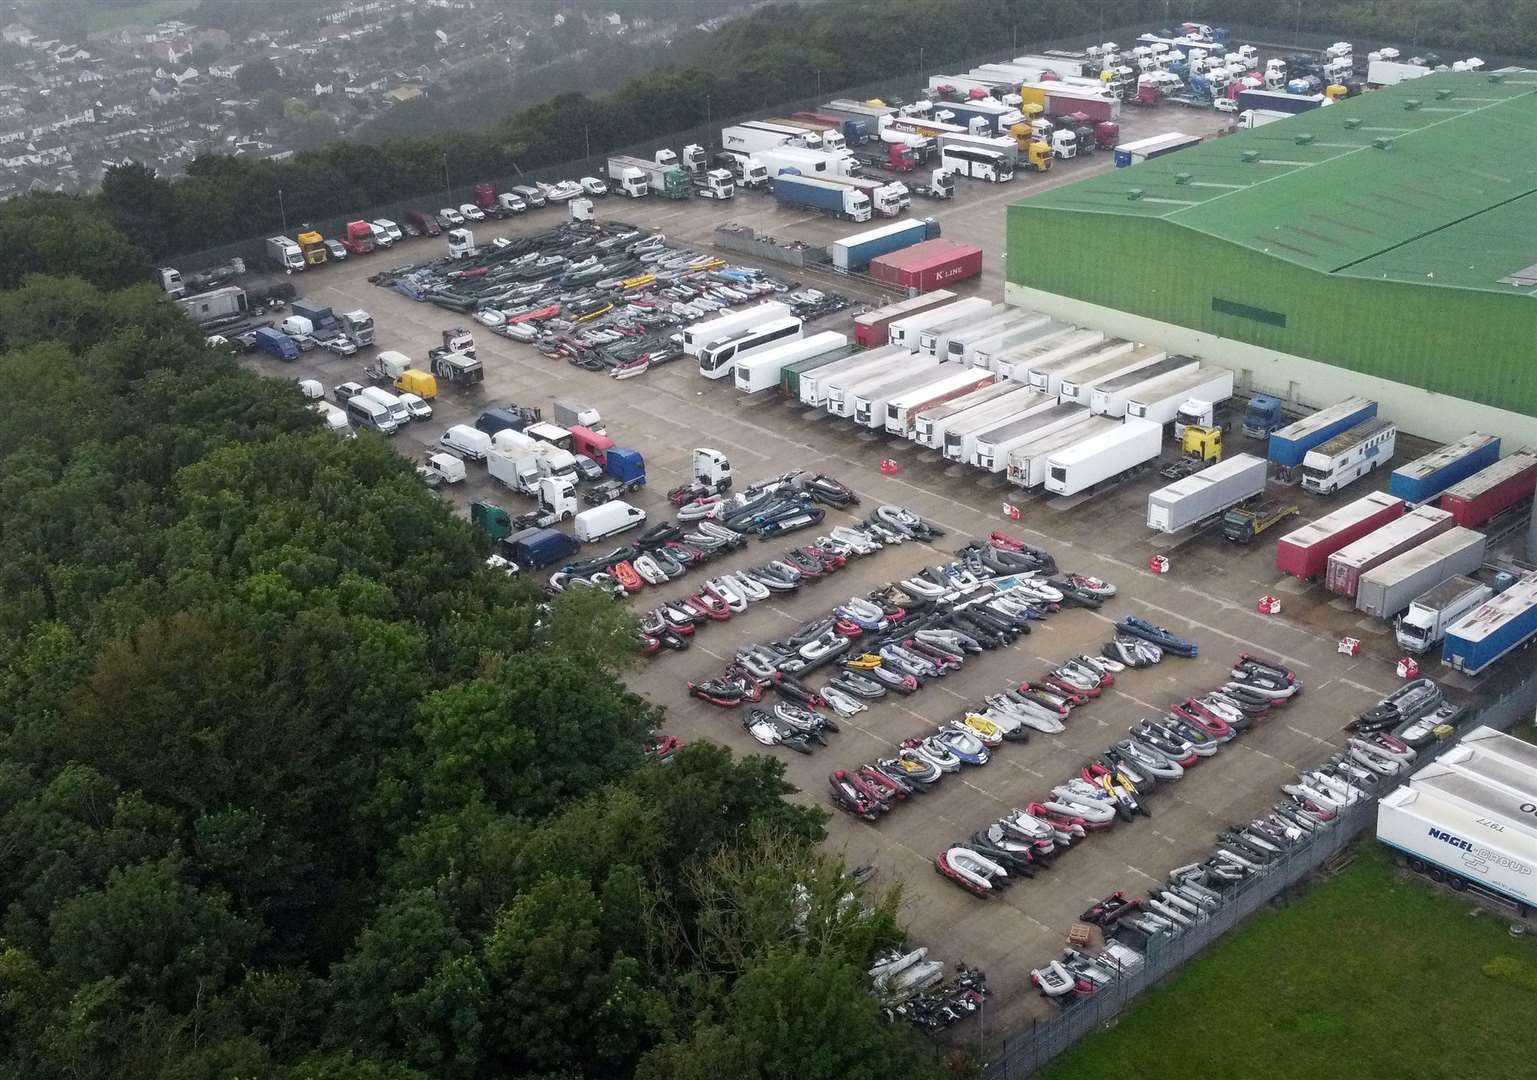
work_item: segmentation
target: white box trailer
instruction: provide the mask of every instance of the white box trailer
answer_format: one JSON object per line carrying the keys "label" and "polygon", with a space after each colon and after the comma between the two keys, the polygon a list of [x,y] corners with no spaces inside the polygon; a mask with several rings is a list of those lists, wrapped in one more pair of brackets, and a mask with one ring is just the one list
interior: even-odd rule
{"label": "white box trailer", "polygon": [[1248,454],[1237,454],[1150,493],[1147,504],[1147,524],[1149,528],[1166,533],[1175,533],[1197,523],[1220,515],[1230,508],[1263,494],[1268,470],[1268,461]]}
{"label": "white box trailer", "polygon": [[691,324],[683,332],[683,350],[686,356],[697,358],[699,352],[705,345],[724,339],[753,326],[791,315],[790,306],[778,301],[770,301]]}
{"label": "white box trailer", "polygon": [[976,437],[971,464],[990,472],[1002,472],[1008,467],[1010,452],[1045,437],[1088,416],[1087,410],[1081,406],[1058,402],[1050,407],[981,433]]}
{"label": "white box trailer", "polygon": [[919,328],[916,351],[938,359],[947,359],[950,335],[962,333],[968,328],[1007,312],[1007,306],[1002,304],[991,304],[985,301],[980,305],[973,305],[968,301],[961,301],[957,306],[963,309],[953,312],[951,317],[943,322]]}
{"label": "white box trailer", "polygon": [[1127,353],[1136,346],[1132,342],[1109,338],[1100,331],[1075,330],[1052,342],[1042,341],[1016,358],[1012,369],[1015,377],[1041,392],[1054,397],[1060,396],[1062,379],[1104,358],[1101,351],[1114,346]]}
{"label": "white box trailer", "polygon": [[1004,335],[1007,331],[1033,328],[1046,325],[1053,321],[1049,315],[1001,304],[1003,310],[986,319],[975,322],[959,331],[948,334],[946,353],[942,358],[951,361],[969,362],[975,347],[983,341]]}
{"label": "white box trailer", "polygon": [[884,429],[889,434],[910,437],[913,430],[915,416],[920,412],[993,386],[997,376],[989,371],[951,363],[943,365],[941,370],[952,369],[934,379],[893,396],[886,401],[884,412]]}
{"label": "white box trailer", "polygon": [[974,452],[976,436],[1033,411],[1056,404],[1054,400],[1022,386],[1018,392],[998,399],[959,418],[947,428],[944,437],[943,453],[948,460],[969,463]]}
{"label": "white box trailer", "polygon": [[935,450],[943,450],[945,432],[951,424],[973,410],[991,403],[1006,395],[1025,389],[1019,384],[1008,381],[999,381],[988,387],[970,393],[937,406],[920,410],[913,416],[911,437],[920,444]]}
{"label": "white box trailer", "polygon": [[831,415],[841,417],[853,416],[856,395],[862,388],[924,369],[938,366],[932,358],[917,356],[909,353],[904,356],[900,355],[877,367],[859,370],[845,377],[835,378],[826,382],[826,401],[824,407]]}
{"label": "white box trailer", "polygon": [[1144,371],[1164,360],[1168,354],[1154,346],[1138,345],[1128,342],[1114,342],[1094,355],[1090,363],[1061,378],[1057,395],[1064,401],[1088,406],[1095,386],[1126,374]]}
{"label": "white box trailer", "polygon": [[1047,460],[1050,456],[1119,426],[1119,422],[1089,414],[1078,421],[1044,438],[1010,450],[1007,473],[1008,480],[1017,486],[1028,489],[1038,487],[1045,481]]}
{"label": "white box trailer", "polygon": [[826,406],[829,383],[864,373],[879,370],[911,355],[906,349],[899,346],[887,346],[866,352],[858,353],[802,374],[799,385],[801,403],[816,407]]}
{"label": "white box trailer", "polygon": [[965,317],[979,317],[982,312],[990,311],[994,305],[989,301],[978,297],[971,297],[890,324],[889,344],[906,346],[910,352],[921,352],[923,335]]}
{"label": "white box trailer", "polygon": [[932,358],[920,355],[918,364],[886,378],[867,381],[851,388],[851,416],[859,427],[884,429],[886,404],[893,397],[909,390],[933,381],[944,373],[947,366]]}
{"label": "white box trailer", "polygon": [[[1374,617],[1388,619],[1414,604],[1420,598],[1446,580],[1477,571],[1483,564],[1487,548],[1486,534],[1455,526],[1359,575],[1356,588],[1356,609]],[[1456,619],[1448,619],[1440,629],[1444,629]],[[1472,609],[1470,605],[1461,609],[1461,615]]]}
{"label": "white box trailer", "polygon": [[1045,485],[1047,491],[1060,495],[1076,494],[1104,481],[1118,476],[1157,457],[1162,445],[1162,426],[1141,420],[1130,419],[1101,435],[1078,444],[1048,458]]}
{"label": "white box trailer", "polygon": [[968,347],[964,360],[972,365],[994,371],[1007,378],[1015,369],[1000,370],[1001,362],[1019,350],[1029,347],[1043,340],[1076,330],[1071,324],[1048,318],[1044,323],[1026,323],[1015,329],[978,341],[974,347]]}
{"label": "white box trailer", "polygon": [[1166,425],[1175,422],[1182,404],[1192,399],[1216,405],[1231,399],[1234,386],[1234,376],[1232,370],[1202,367],[1192,370],[1165,377],[1156,384],[1148,386],[1126,401],[1124,415]]}
{"label": "white box trailer", "polygon": [[1168,355],[1155,363],[1096,384],[1087,403],[1096,414],[1117,418],[1125,416],[1127,401],[1139,396],[1168,376],[1198,369],[1199,363],[1194,357],[1179,355]]}
{"label": "white box trailer", "polygon": [[825,331],[817,334],[749,355],[737,361],[734,366],[734,379],[737,390],[750,394],[778,387],[783,368],[793,363],[815,358],[848,346],[848,338],[843,334],[831,331]]}

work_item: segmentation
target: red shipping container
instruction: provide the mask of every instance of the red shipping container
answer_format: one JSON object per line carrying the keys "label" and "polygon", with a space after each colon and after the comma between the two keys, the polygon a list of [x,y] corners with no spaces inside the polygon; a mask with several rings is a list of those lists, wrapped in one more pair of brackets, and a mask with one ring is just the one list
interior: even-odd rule
{"label": "red shipping container", "polygon": [[981,276],[982,254],[981,248],[938,237],[878,257],[869,264],[870,274],[878,281],[901,288],[925,292],[969,278]]}
{"label": "red shipping container", "polygon": [[1311,580],[1324,572],[1330,555],[1402,515],[1405,505],[1404,500],[1379,492],[1374,492],[1292,532],[1279,541],[1277,549],[1277,569],[1283,572],[1305,580]]}
{"label": "red shipping container", "polygon": [[1451,513],[1457,525],[1470,528],[1478,527],[1502,511],[1532,497],[1537,484],[1537,451],[1524,447],[1446,490],[1441,497],[1441,508]]}
{"label": "red shipping container", "polygon": [[1340,549],[1328,557],[1325,580],[1326,587],[1332,592],[1354,598],[1360,577],[1366,572],[1452,528],[1454,524],[1450,513],[1434,507],[1423,505]]}
{"label": "red shipping container", "polygon": [[956,295],[946,290],[938,290],[923,296],[909,298],[860,315],[855,317],[855,340],[860,347],[870,348],[887,344],[890,323],[921,312],[956,299]]}

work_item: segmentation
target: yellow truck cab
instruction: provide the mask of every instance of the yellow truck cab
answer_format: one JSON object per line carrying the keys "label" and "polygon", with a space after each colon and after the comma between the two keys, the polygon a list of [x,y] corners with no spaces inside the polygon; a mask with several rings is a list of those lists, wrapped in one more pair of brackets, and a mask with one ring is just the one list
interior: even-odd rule
{"label": "yellow truck cab", "polygon": [[318,266],[323,264],[327,261],[328,253],[322,237],[318,231],[311,230],[297,234],[296,241],[300,248],[307,266]]}

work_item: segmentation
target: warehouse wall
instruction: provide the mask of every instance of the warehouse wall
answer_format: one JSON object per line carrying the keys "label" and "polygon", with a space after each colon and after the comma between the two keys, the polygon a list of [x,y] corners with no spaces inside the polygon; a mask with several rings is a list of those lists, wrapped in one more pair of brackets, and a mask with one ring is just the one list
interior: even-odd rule
{"label": "warehouse wall", "polygon": [[1298,356],[1512,413],[1537,416],[1537,298],[1345,278],[1316,272],[1156,219],[1040,208],[1025,203],[1009,207],[1007,268],[1010,285],[1054,294],[1249,345],[1289,359],[1263,365],[1292,363]]}
{"label": "warehouse wall", "polygon": [[1048,292],[1010,283],[1005,287],[1005,302],[1124,338],[1191,355],[1234,370],[1238,387],[1245,392],[1268,392],[1301,407],[1323,407],[1355,394],[1370,397],[1380,402],[1382,415],[1392,419],[1408,433],[1449,442],[1475,430],[1499,436],[1510,450],[1523,445],[1537,445],[1537,424],[1531,416],[1353,371],[1271,349]]}

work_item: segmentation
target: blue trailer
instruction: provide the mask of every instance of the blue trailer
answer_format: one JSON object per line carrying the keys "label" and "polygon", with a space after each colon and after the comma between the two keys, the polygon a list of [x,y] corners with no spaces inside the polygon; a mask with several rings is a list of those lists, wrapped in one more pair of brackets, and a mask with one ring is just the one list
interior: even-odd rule
{"label": "blue trailer", "polygon": [[864,270],[874,258],[940,236],[940,226],[933,218],[917,220],[906,220],[885,225],[834,241],[830,246],[833,266],[840,271],[855,272]]}
{"label": "blue trailer", "polygon": [[870,197],[859,189],[820,179],[786,172],[773,177],[771,184],[772,194],[781,205],[817,210],[835,216],[857,221],[868,221],[873,213]]}
{"label": "blue trailer", "polygon": [[1294,93],[1257,89],[1240,90],[1237,99],[1238,110],[1257,110],[1295,114],[1304,113],[1323,106],[1327,99],[1321,94]]}
{"label": "blue trailer", "polygon": [[1318,411],[1291,424],[1273,431],[1269,439],[1268,459],[1276,465],[1287,468],[1299,467],[1308,452],[1334,436],[1376,416],[1378,407],[1377,402],[1357,397],[1352,397],[1340,403]]}
{"label": "blue trailer", "polygon": [[1442,660],[1467,675],[1478,675],[1503,656],[1532,642],[1537,636],[1537,572],[1531,572],[1520,578],[1504,592],[1494,597],[1459,620],[1446,631]]}
{"label": "blue trailer", "polygon": [[1425,504],[1448,488],[1500,459],[1500,438],[1485,434],[1473,433],[1453,443],[1441,447],[1395,470],[1390,477],[1390,493],[1412,504]]}
{"label": "blue trailer", "polygon": [[295,316],[299,316],[309,319],[317,336],[324,336],[338,329],[338,322],[330,306],[314,305],[301,300],[294,300],[290,306],[290,313]]}
{"label": "blue trailer", "polygon": [[950,110],[957,119],[953,122],[969,126],[970,120],[981,118],[987,126],[986,134],[991,137],[1003,134],[1003,117],[1019,111],[992,101],[947,101],[934,102],[935,110]]}
{"label": "blue trailer", "polygon": [[294,340],[284,333],[270,327],[259,327],[251,333],[257,348],[283,360],[293,361],[299,359],[300,351]]}

